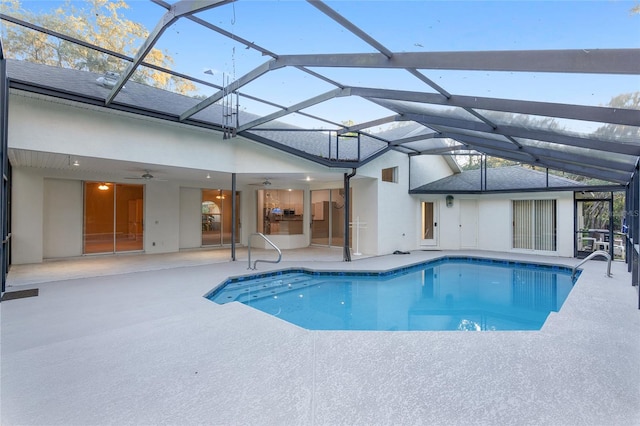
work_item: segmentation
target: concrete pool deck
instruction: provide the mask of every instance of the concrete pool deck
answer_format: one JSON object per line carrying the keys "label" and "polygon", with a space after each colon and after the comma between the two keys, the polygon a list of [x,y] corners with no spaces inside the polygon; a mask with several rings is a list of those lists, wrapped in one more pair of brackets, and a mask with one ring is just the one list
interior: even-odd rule
{"label": "concrete pool deck", "polygon": [[[590,261],[581,267],[584,271],[559,313],[551,315],[540,332],[357,332],[305,330],[237,303],[220,306],[202,296],[229,276],[248,274],[246,252],[241,251],[237,262],[228,262],[228,250],[178,253],[173,255],[108,256],[13,266],[9,276],[7,292],[38,287],[40,296],[1,302],[2,336],[1,425],[205,424],[226,425],[412,425],[640,425],[640,315],[637,288],[631,286],[625,263],[612,263],[613,278],[605,278],[606,262]],[[413,252],[409,255],[393,255],[341,261],[341,250],[311,249],[284,252],[282,264],[258,264],[259,271],[296,267],[323,269],[382,270],[448,255],[468,255],[575,265],[576,259],[468,251]]]}

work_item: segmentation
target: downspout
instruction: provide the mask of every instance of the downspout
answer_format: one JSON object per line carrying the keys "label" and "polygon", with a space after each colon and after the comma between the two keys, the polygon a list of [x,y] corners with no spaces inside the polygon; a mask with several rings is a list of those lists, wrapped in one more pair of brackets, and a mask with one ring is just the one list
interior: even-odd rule
{"label": "downspout", "polygon": [[349,222],[350,200],[350,179],[356,175],[356,168],[353,168],[350,174],[344,173],[344,178],[344,234],[343,261],[347,262],[351,261],[350,245],[349,232]]}

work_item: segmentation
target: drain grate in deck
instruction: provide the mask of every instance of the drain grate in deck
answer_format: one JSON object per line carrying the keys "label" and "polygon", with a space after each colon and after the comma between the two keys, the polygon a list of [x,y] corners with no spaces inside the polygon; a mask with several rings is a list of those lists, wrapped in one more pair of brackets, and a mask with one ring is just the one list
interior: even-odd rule
{"label": "drain grate in deck", "polygon": [[7,292],[4,293],[1,299],[3,301],[38,296],[39,289],[35,289],[21,290],[17,291]]}

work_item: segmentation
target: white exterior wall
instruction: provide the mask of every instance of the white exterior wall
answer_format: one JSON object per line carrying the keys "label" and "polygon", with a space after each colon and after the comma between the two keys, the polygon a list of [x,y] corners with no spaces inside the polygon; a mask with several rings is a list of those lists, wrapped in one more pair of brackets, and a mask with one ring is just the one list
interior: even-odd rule
{"label": "white exterior wall", "polygon": [[12,170],[12,189],[11,212],[12,216],[11,231],[11,249],[12,263],[41,263],[43,258],[43,251],[44,181],[43,176],[17,168]]}
{"label": "white exterior wall", "polygon": [[197,248],[201,246],[202,238],[202,222],[201,218],[202,208],[202,190],[198,188],[180,188],[179,217],[179,249]]}
{"label": "white exterior wall", "polygon": [[[418,248],[416,236],[420,233],[419,227],[420,221],[420,203],[418,199],[408,195],[409,159],[406,155],[398,152],[391,152],[374,160],[358,170],[358,175],[375,179],[377,188],[374,192],[372,187],[366,194],[360,194],[363,198],[357,200],[358,210],[353,213],[354,217],[362,211],[376,211],[377,217],[372,217],[370,222],[367,218],[373,214],[363,214],[369,225],[365,233],[370,239],[376,233],[375,239],[377,246],[376,252],[367,254],[388,254],[397,250],[406,251]],[[397,177],[397,183],[385,182],[381,180],[382,169],[398,166]],[[445,171],[434,166],[431,177],[435,180],[446,176],[446,174],[438,175],[438,170]],[[436,165],[440,161],[440,157],[430,157]]]}
{"label": "white exterior wall", "polygon": [[411,189],[413,189],[424,184],[438,180],[453,174],[453,172],[442,156],[425,155],[423,156],[416,156],[410,159],[410,177]]}
{"label": "white exterior wall", "polygon": [[43,258],[72,257],[82,255],[83,247],[83,186],[81,180],[44,179],[44,205],[43,228]]}
{"label": "white exterior wall", "polygon": [[[154,119],[116,112],[35,95],[24,95],[12,90],[9,107],[9,148],[48,152],[91,158],[164,165],[232,173],[306,173],[334,171],[340,179],[341,171],[331,170],[323,166],[239,137],[231,141],[221,139],[219,133]],[[13,167],[12,234],[12,263],[39,263],[44,259],[82,255],[82,180],[132,183],[113,176],[65,169],[64,165],[54,165],[49,169]],[[145,185],[144,226],[144,251],[148,253],[170,252],[201,246],[200,190],[187,182],[151,182],[139,182]],[[256,231],[256,187],[240,186],[236,189],[241,192],[240,209],[240,242],[245,245],[249,234]],[[305,225],[303,235],[273,236],[273,241],[284,249],[309,246],[310,230]],[[309,185],[302,183],[293,189],[304,189],[304,224],[310,222]],[[209,188],[231,189],[230,181],[217,182],[211,181]],[[45,209],[45,179],[47,183]],[[187,223],[197,216],[194,224]]]}
{"label": "white exterior wall", "polygon": [[144,244],[145,252],[150,253],[162,253],[178,251],[179,247],[180,209],[180,196],[179,187],[175,184],[164,182],[150,182],[145,185],[145,207]]}
{"label": "white exterior wall", "polygon": [[[504,252],[527,252],[527,250],[512,248],[512,200],[529,200],[556,199],[557,217],[557,251],[539,253],[568,257],[573,257],[573,242],[574,238],[573,223],[573,196],[571,192],[533,192],[529,193],[467,195],[454,195],[453,207],[446,207],[445,195],[418,196],[419,201],[433,201],[437,203],[436,207],[438,219],[437,244],[433,249],[442,249],[455,250],[475,247],[463,247],[461,240],[461,208],[465,201],[477,201],[477,250]],[[417,206],[417,230],[420,231],[420,207]]]}
{"label": "white exterior wall", "polygon": [[[230,142],[222,140],[216,132],[85,106],[80,107],[67,101],[52,101],[40,96],[22,96],[13,91],[10,99],[9,118],[9,147],[36,151],[51,152],[88,157],[234,173],[295,173],[334,172],[337,179],[320,187],[303,182],[292,189],[304,189],[303,235],[274,235],[270,237],[282,249],[305,247],[310,244],[309,224],[311,220],[310,189],[342,188],[342,171],[328,168],[239,137]],[[413,161],[411,169],[407,155],[391,151],[360,168],[351,180],[353,217],[365,224],[356,242],[356,232],[352,233],[351,245],[355,249],[356,243],[362,253],[374,255],[425,248],[421,245],[421,200],[436,200],[437,232],[437,249],[461,249],[460,218],[460,199],[477,200],[477,248],[481,250],[511,251],[511,201],[516,195],[456,196],[453,207],[445,207],[445,195],[410,196],[408,192],[409,178],[431,181],[450,175],[451,171],[442,157],[428,156]],[[79,174],[52,164],[51,169],[13,168],[12,231],[12,263],[39,263],[45,259],[82,255],[82,180],[127,182],[109,175]],[[200,189],[187,182],[152,182],[145,182],[144,249],[147,253],[171,252],[201,246]],[[521,199],[558,198],[558,256],[573,256],[573,206],[571,193],[531,193],[517,195]],[[240,192],[240,243],[247,244],[248,235],[256,231],[257,211],[256,186],[237,187]],[[398,166],[397,183],[381,182],[382,169]],[[230,182],[210,182],[210,188],[230,189]]]}

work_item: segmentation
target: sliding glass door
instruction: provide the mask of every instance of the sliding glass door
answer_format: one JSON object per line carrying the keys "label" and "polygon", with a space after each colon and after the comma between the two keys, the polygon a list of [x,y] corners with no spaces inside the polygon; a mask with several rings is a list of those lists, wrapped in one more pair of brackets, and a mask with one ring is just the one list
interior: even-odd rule
{"label": "sliding glass door", "polygon": [[[345,222],[344,208],[345,202],[343,189],[330,189],[325,190],[315,190],[311,191],[312,218],[311,239],[311,243],[317,245],[340,247],[344,245],[344,234]],[[348,215],[351,216],[351,211]]]}
{"label": "sliding glass door", "polygon": [[99,182],[84,182],[84,217],[83,254],[126,252],[143,250],[144,189],[143,185],[119,184]]}
{"label": "sliding glass door", "polygon": [[526,249],[540,251],[555,251],[557,246],[556,237],[556,200],[512,200],[513,224],[513,231],[512,240],[514,249]]}
{"label": "sliding glass door", "polygon": [[[231,234],[233,221],[232,214],[232,193],[230,190],[210,189],[203,189],[201,202],[202,214],[202,237],[201,242],[202,246],[231,244],[232,240]],[[236,214],[236,243],[239,243],[239,214]],[[239,212],[240,193],[236,192],[236,212]]]}

